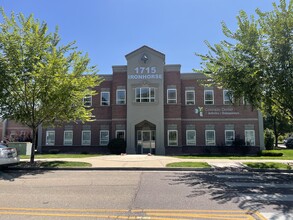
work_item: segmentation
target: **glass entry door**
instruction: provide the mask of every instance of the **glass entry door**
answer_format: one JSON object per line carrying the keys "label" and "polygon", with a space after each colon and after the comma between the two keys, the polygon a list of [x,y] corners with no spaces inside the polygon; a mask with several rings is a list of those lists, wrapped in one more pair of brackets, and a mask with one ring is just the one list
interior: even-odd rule
{"label": "glass entry door", "polygon": [[139,130],[138,133],[138,138],[137,143],[140,148],[141,146],[141,153],[143,154],[147,154],[149,153],[154,154],[155,152],[155,131],[149,130]]}

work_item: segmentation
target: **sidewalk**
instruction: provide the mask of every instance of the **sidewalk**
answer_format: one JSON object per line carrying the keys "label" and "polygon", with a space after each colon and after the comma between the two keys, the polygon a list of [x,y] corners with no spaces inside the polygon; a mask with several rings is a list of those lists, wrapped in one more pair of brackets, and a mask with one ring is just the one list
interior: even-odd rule
{"label": "sidewalk", "polygon": [[[269,162],[292,163],[293,160],[250,160],[252,159],[244,160],[217,159],[183,159],[174,157],[164,156],[150,155],[152,156],[144,155],[105,155],[107,156],[102,156],[83,158],[65,158],[37,159],[34,161],[72,161],[92,163],[92,168],[165,168],[167,163],[182,162],[206,162],[215,168],[243,168],[246,166],[241,162]],[[23,159],[20,161],[28,161],[27,159]]]}

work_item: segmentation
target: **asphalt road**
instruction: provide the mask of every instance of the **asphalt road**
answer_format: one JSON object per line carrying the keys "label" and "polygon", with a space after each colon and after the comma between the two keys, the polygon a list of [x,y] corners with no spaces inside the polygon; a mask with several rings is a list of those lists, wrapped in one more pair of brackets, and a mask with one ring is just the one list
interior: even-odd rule
{"label": "asphalt road", "polygon": [[219,220],[236,219],[256,219],[260,220],[269,219],[293,219],[293,174],[269,173],[255,173],[215,172],[162,172],[140,171],[4,171],[0,171],[0,219],[10,220],[35,219],[100,219],[158,219],[162,220],[177,219],[215,219]]}

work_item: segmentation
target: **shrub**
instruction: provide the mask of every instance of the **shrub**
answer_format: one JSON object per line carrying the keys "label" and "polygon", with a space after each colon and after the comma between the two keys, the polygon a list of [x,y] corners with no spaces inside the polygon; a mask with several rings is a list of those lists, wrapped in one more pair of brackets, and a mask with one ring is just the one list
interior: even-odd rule
{"label": "shrub", "polygon": [[241,136],[236,136],[236,137],[232,143],[232,146],[238,147],[241,146],[245,146],[245,141],[244,140],[239,137]]}
{"label": "shrub", "polygon": [[111,154],[118,154],[125,153],[126,151],[126,142],[122,139],[115,139],[117,138],[113,139],[108,143],[108,147]]}
{"label": "shrub", "polygon": [[274,134],[272,130],[268,129],[266,129],[265,132],[265,146],[266,150],[270,150],[274,149]]}
{"label": "shrub", "polygon": [[283,156],[283,153],[281,152],[266,150],[262,150],[264,151],[261,151],[257,154],[260,156],[270,156],[274,157],[274,156],[278,157]]}

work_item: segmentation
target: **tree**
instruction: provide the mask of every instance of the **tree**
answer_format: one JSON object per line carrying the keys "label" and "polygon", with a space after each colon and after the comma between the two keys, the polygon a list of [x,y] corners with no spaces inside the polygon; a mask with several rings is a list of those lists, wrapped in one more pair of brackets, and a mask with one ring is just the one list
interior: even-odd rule
{"label": "tree", "polygon": [[229,30],[225,23],[222,21],[222,30],[227,39],[213,46],[209,42],[205,42],[209,49],[209,53],[205,55],[197,54],[202,60],[202,72],[206,74],[216,85],[229,89],[233,92],[233,97],[239,100],[244,97],[253,107],[262,109],[265,113],[269,106],[270,111],[274,111],[282,114],[293,122],[293,38],[293,0],[287,5],[286,0],[280,0],[280,4],[273,3],[274,10],[270,12],[263,12],[257,8],[256,12],[258,17],[249,16],[243,11],[237,16],[238,28],[235,32]]}
{"label": "tree", "polygon": [[39,125],[55,125],[63,122],[79,120],[83,121],[88,121],[92,120],[91,109],[85,108],[82,101],[86,95],[95,95],[94,87],[99,85],[101,80],[97,74],[96,66],[89,66],[89,59],[87,55],[83,55],[74,47],[75,41],[64,46],[59,46],[60,40],[57,27],[53,34],[48,32],[48,28],[45,22],[41,23],[31,15],[26,18],[22,13],[16,16],[13,12],[9,18],[6,14],[2,8],[3,22],[0,27],[0,113],[3,118],[13,119],[31,128],[32,134],[33,144],[30,161],[34,163],[34,154],[35,150],[37,129]]}

